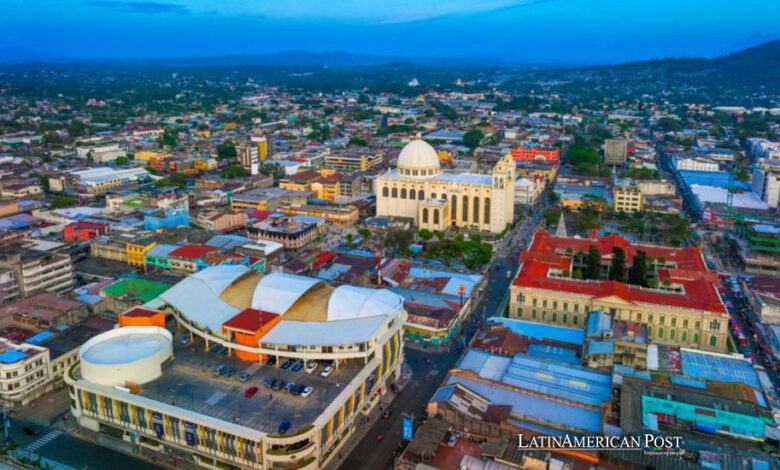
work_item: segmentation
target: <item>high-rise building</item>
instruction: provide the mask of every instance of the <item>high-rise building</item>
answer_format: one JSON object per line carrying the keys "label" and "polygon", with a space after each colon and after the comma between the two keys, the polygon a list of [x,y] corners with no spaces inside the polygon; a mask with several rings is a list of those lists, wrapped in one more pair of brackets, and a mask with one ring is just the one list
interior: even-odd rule
{"label": "high-rise building", "polygon": [[269,142],[267,136],[252,136],[251,141],[256,144],[258,155],[259,161],[265,161],[268,155],[269,149]]}
{"label": "high-rise building", "polygon": [[607,165],[621,165],[626,162],[627,152],[627,141],[624,139],[607,139],[604,144],[604,163]]}
{"label": "high-rise building", "polygon": [[241,166],[250,172],[253,176],[258,174],[260,161],[259,154],[259,146],[249,145],[239,145],[237,148],[238,158]]}

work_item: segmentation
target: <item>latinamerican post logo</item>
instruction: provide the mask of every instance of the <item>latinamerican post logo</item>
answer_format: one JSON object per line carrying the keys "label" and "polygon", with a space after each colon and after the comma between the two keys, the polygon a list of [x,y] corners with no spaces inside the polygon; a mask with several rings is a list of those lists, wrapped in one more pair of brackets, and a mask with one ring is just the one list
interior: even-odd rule
{"label": "latinamerican post logo", "polygon": [[567,450],[600,451],[614,451],[618,450],[641,451],[650,455],[660,455],[681,454],[683,440],[681,436],[662,436],[650,434],[627,436],[602,436],[598,435],[576,436],[527,436],[518,434],[518,448],[522,450]]}

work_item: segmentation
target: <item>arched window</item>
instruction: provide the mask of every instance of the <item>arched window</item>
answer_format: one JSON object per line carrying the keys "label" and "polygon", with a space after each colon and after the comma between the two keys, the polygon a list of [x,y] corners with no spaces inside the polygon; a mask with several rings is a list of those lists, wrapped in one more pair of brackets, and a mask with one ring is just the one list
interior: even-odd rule
{"label": "arched window", "polygon": [[454,196],[451,200],[451,218],[454,222],[455,221],[457,216],[457,204],[458,200],[457,196]]}
{"label": "arched window", "polygon": [[473,217],[473,221],[475,224],[479,224],[479,209],[480,211],[479,203],[479,199],[476,195],[473,199],[474,211]]}
{"label": "arched window", "polygon": [[416,199],[416,191],[413,189],[412,188],[409,192],[409,199],[414,200]]}
{"label": "arched window", "polygon": [[422,190],[418,190],[418,200],[424,200],[425,198],[424,191]]}
{"label": "arched window", "polygon": [[520,307],[518,307],[517,311],[517,315],[518,317],[522,317],[523,315],[523,309]]}
{"label": "arched window", "polygon": [[568,321],[567,314],[563,314],[562,319],[562,321],[564,325],[568,324]]}
{"label": "arched window", "polygon": [[389,195],[389,190],[387,186],[386,186],[382,188],[382,196],[384,197],[388,197]]}
{"label": "arched window", "polygon": [[439,211],[438,209],[434,209],[433,212],[433,223],[434,225],[438,225],[439,223]]}
{"label": "arched window", "polygon": [[683,342],[687,342],[687,332],[683,331],[681,335],[681,341]]}
{"label": "arched window", "polygon": [[448,198],[446,194],[442,194],[441,197],[442,200],[446,201]]}
{"label": "arched window", "polygon": [[485,198],[484,203],[484,221],[485,225],[490,223],[490,208],[491,210],[490,203],[490,198]]}
{"label": "arched window", "polygon": [[698,344],[699,342],[699,334],[697,333],[695,333],[693,337],[693,342],[694,344]]}
{"label": "arched window", "polygon": [[436,193],[432,193],[430,197],[432,198],[430,199],[436,199]]}
{"label": "arched window", "polygon": [[709,345],[713,347],[717,345],[717,337],[713,335],[712,335],[709,340]]}
{"label": "arched window", "polygon": [[407,197],[407,190],[404,188],[402,188],[400,194],[401,199],[406,199]]}
{"label": "arched window", "polygon": [[573,323],[574,325],[578,325],[579,321],[579,317],[578,316],[574,316],[573,319]]}
{"label": "arched window", "polygon": [[557,313],[554,312],[552,315],[552,320],[553,322],[557,322]]}
{"label": "arched window", "polygon": [[662,327],[659,327],[658,332],[658,337],[662,339],[663,339],[664,335],[664,331]]}
{"label": "arched window", "polygon": [[423,207],[422,214],[423,223],[426,224],[428,223],[428,209]]}
{"label": "arched window", "polygon": [[391,192],[392,198],[397,198],[398,196],[398,192],[397,188],[392,188]]}
{"label": "arched window", "polygon": [[669,333],[669,339],[674,341],[676,334],[675,330],[671,329]]}
{"label": "arched window", "polygon": [[468,196],[464,195],[462,198],[463,205],[462,212],[462,221],[464,222],[468,222],[469,202]]}

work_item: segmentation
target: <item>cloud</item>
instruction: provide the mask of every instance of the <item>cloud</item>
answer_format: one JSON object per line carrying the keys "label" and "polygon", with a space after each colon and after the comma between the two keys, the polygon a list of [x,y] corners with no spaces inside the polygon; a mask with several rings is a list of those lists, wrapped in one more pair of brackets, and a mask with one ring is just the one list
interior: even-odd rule
{"label": "cloud", "polygon": [[110,8],[126,11],[130,11],[144,13],[164,13],[187,14],[190,12],[188,8],[180,4],[150,1],[142,1],[138,2],[130,1],[106,0],[92,0],[88,4],[95,6]]}

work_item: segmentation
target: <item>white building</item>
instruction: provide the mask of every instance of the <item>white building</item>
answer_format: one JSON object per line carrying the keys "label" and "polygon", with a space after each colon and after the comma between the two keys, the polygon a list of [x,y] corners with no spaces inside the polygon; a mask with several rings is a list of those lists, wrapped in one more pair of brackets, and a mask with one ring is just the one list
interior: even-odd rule
{"label": "white building", "polygon": [[[98,335],[81,347],[80,362],[70,368],[64,378],[69,387],[72,414],[82,426],[166,456],[175,455],[203,468],[312,470],[326,467],[352,435],[361,416],[370,412],[399,376],[403,357],[403,326],[407,316],[401,297],[387,290],[348,286],[332,287],[317,279],[280,273],[263,276],[247,267],[225,265],[207,268],[189,276],[141,309],[157,319],[161,309],[178,323],[177,335],[152,324],[127,326]],[[281,391],[277,380],[309,387]],[[307,370],[289,370],[292,362],[308,365]],[[237,376],[247,374],[240,383]]]}
{"label": "white building", "polygon": [[514,200],[516,205],[534,205],[543,187],[544,182],[540,182],[530,179],[521,177],[515,181],[514,190]]}
{"label": "white building", "polygon": [[493,169],[492,174],[454,173],[442,172],[438,156],[434,148],[418,137],[403,148],[398,157],[396,170],[389,170],[376,178],[377,215],[385,217],[403,217],[412,219],[418,227],[433,230],[444,230],[452,226],[499,233],[512,223],[514,214],[515,163],[509,154],[500,160]]}
{"label": "white building", "polygon": [[767,169],[761,167],[757,167],[753,170],[752,181],[752,187],[754,192],[771,208],[777,209],[780,202],[780,170]]}
{"label": "white building", "polygon": [[126,156],[126,151],[120,148],[119,144],[108,144],[110,145],[77,147],[77,157],[84,159],[89,159],[94,162],[103,163],[112,161],[121,156]]}
{"label": "white building", "polygon": [[674,168],[680,171],[695,171],[710,172],[719,171],[719,165],[716,161],[704,158],[682,158],[672,157],[671,162]]}

